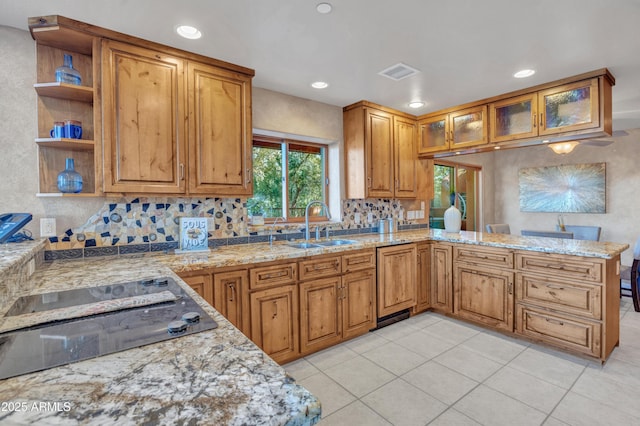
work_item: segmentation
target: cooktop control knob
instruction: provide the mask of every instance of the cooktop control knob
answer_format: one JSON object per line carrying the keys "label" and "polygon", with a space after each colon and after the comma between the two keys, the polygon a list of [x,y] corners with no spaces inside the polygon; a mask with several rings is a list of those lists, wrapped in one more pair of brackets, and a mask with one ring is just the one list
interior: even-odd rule
{"label": "cooktop control knob", "polygon": [[168,286],[168,279],[158,279],[156,280],[155,281],[155,285],[158,287],[164,287]]}
{"label": "cooktop control knob", "polygon": [[196,312],[188,312],[182,315],[182,320],[186,321],[188,323],[198,323],[200,319],[200,314]]}
{"label": "cooktop control knob", "polygon": [[150,286],[154,284],[154,279],[145,279],[140,281],[140,284],[146,287]]}
{"label": "cooktop control knob", "polygon": [[171,321],[168,325],[167,329],[170,334],[176,334],[181,333],[187,330],[188,324],[186,321],[181,320],[177,320],[175,321]]}

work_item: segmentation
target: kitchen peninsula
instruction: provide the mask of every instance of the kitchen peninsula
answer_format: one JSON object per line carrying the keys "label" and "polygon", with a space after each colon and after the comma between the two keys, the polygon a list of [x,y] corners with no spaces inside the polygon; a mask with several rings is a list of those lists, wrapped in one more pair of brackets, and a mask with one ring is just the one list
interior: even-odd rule
{"label": "kitchen peninsula", "polygon": [[[218,248],[208,253],[187,255],[157,254],[55,262],[43,264],[31,278],[34,288],[25,292],[33,294],[169,275],[186,287],[176,274],[195,273],[206,269],[299,259],[321,255],[405,244],[429,244],[450,253],[448,269],[442,273],[451,296],[464,291],[452,270],[465,268],[485,272],[501,262],[499,268],[516,279],[505,290],[513,304],[509,308],[515,327],[514,336],[541,341],[575,353],[605,360],[619,341],[619,256],[628,246],[624,244],[522,237],[510,235],[463,232],[450,234],[439,230],[420,229],[383,235],[375,234],[351,235],[352,245],[298,249],[282,241],[271,246],[263,243]],[[3,380],[0,387],[0,401],[35,401],[70,402],[70,410],[55,412],[13,412],[6,419],[21,423],[34,423],[54,416],[58,421],[138,423],[149,419],[157,423],[173,423],[193,419],[216,424],[314,424],[320,417],[320,401],[286,375],[285,371],[227,321],[221,314],[191,292],[219,324],[217,329],[43,371]],[[458,298],[451,300],[450,310],[436,309],[454,317],[470,319],[460,314]],[[557,296],[566,297],[564,305],[558,307],[545,298],[550,290]],[[568,273],[568,280],[554,278]],[[511,259],[512,264],[505,264],[503,259]]]}

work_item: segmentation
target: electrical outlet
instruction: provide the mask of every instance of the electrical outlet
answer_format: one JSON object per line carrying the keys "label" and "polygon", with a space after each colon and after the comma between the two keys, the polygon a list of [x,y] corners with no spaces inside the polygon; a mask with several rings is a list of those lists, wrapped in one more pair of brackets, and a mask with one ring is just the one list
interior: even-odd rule
{"label": "electrical outlet", "polygon": [[425,202],[423,201],[421,201],[420,208],[420,210],[424,211],[425,209]]}
{"label": "electrical outlet", "polygon": [[369,212],[367,215],[367,221],[368,223],[372,223],[373,221],[373,213]]}
{"label": "electrical outlet", "polygon": [[418,210],[418,219],[423,219],[425,218],[425,214],[424,210],[420,210],[419,212]]}
{"label": "electrical outlet", "polygon": [[52,237],[56,236],[56,218],[40,218],[40,233],[41,237]]}
{"label": "electrical outlet", "polygon": [[398,216],[398,220],[404,220],[404,211],[402,208],[399,212]]}
{"label": "electrical outlet", "polygon": [[354,215],[354,220],[356,224],[360,224],[361,220],[361,214],[358,212],[357,211]]}
{"label": "electrical outlet", "polygon": [[415,219],[415,211],[411,210],[407,212],[407,218],[408,220],[412,220]]}

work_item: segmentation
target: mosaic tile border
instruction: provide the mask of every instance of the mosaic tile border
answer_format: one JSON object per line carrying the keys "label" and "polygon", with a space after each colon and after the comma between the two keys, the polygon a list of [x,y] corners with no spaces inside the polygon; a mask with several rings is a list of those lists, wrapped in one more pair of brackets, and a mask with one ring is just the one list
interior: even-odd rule
{"label": "mosaic tile border", "polygon": [[[259,226],[249,226],[245,199],[235,198],[157,198],[135,197],[110,200],[81,227],[66,230],[62,235],[49,238],[45,247],[45,260],[75,259],[87,257],[127,255],[161,251],[170,252],[178,248],[178,226],[180,216],[207,217],[209,221],[209,248],[229,245],[267,242],[272,234],[276,241],[304,238],[304,224],[283,224]],[[342,201],[342,219],[340,223],[320,224],[323,236],[328,227],[331,236],[376,232],[379,219],[404,216],[401,202],[393,199],[350,199]],[[426,223],[417,224],[406,220],[400,222],[399,229],[412,226],[427,227]],[[373,220],[369,223],[355,223],[356,213],[360,213],[362,221],[370,214]]]}

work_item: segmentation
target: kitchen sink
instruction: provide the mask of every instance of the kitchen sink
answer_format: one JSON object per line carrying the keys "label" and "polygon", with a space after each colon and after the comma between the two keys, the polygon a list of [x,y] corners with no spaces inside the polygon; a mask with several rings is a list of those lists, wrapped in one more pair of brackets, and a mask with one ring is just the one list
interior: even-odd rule
{"label": "kitchen sink", "polygon": [[339,239],[335,240],[316,241],[310,242],[311,241],[298,242],[291,242],[287,244],[293,248],[304,249],[319,248],[324,247],[335,246],[339,246],[353,244],[356,242],[352,240],[348,240]]}
{"label": "kitchen sink", "polygon": [[317,242],[316,244],[323,246],[339,246],[353,244],[357,241],[350,240],[346,240],[338,239],[337,240],[333,240],[321,241]]}

